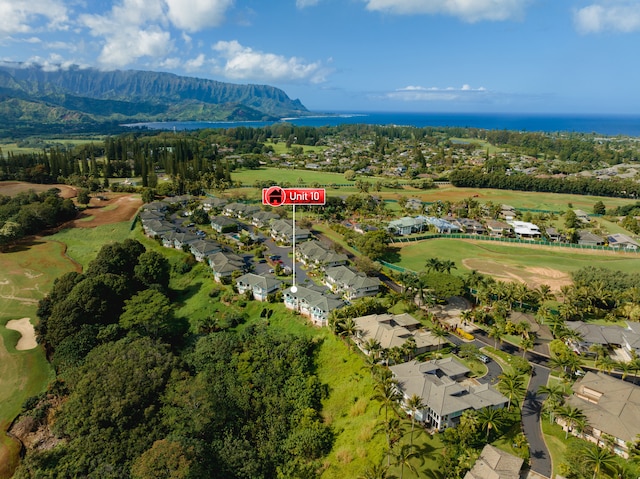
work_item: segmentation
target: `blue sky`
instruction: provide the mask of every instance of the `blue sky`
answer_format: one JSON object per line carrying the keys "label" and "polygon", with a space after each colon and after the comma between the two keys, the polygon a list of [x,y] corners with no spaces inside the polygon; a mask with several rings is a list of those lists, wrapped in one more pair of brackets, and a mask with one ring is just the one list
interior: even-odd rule
{"label": "blue sky", "polygon": [[256,83],[276,86],[314,111],[373,111],[640,114],[640,0],[0,0],[0,61],[37,63],[58,69],[73,64],[100,68],[154,70],[236,83]]}

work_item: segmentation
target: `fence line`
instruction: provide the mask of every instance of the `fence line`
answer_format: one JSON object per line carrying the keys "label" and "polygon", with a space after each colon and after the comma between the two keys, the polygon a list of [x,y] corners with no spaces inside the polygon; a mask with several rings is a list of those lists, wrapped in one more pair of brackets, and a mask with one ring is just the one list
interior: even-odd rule
{"label": "fence line", "polygon": [[393,237],[391,243],[405,243],[416,242],[424,240],[444,238],[449,239],[475,239],[481,241],[488,241],[532,245],[547,246],[574,249],[585,249],[640,254],[640,250],[632,250],[615,248],[608,246],[591,245],[530,240],[514,238],[495,237],[486,235],[451,233],[447,234],[443,233],[433,233],[424,235],[409,237]]}

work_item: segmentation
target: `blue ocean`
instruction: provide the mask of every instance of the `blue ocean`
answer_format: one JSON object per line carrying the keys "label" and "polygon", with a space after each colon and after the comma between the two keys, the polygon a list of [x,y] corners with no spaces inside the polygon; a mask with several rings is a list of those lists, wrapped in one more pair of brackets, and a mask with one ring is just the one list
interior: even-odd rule
{"label": "blue ocean", "polygon": [[[297,118],[284,118],[279,121],[302,126],[318,127],[345,124],[362,124],[425,127],[466,127],[493,130],[506,130],[540,132],[569,132],[584,133],[608,136],[625,136],[640,137],[640,116],[632,115],[549,115],[539,114],[427,113],[369,112],[339,113],[325,113],[315,112],[312,116]],[[271,125],[278,122],[253,121],[255,122],[154,122],[131,124],[125,125],[132,127],[144,127],[152,129],[182,130],[212,128],[232,128],[241,126],[260,127]]]}

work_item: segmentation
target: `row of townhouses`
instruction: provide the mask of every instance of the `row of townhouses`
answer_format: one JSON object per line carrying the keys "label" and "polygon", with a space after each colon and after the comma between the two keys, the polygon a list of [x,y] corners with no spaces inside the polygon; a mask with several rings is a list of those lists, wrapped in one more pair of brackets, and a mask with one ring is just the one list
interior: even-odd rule
{"label": "row of townhouses", "polygon": [[[321,272],[325,287],[313,286],[297,287],[295,292],[289,288],[283,291],[283,300],[286,307],[310,318],[313,324],[326,327],[330,312],[345,305],[351,300],[377,294],[381,284],[378,278],[369,277],[347,266],[347,255],[337,253],[312,238],[311,231],[299,227],[295,231],[295,240],[300,243],[296,251],[296,259],[306,266]],[[198,261],[208,263],[217,282],[228,282],[234,275],[237,290],[243,294],[250,291],[254,299],[265,302],[270,295],[282,289],[284,283],[271,275],[251,273],[249,259],[230,251],[222,245],[200,234],[185,231],[166,218],[167,202],[157,201],[145,206],[139,216],[146,236],[159,239],[164,246],[191,252]],[[221,233],[230,233],[242,229],[243,221],[249,221],[256,226],[267,227],[272,238],[281,244],[290,244],[294,239],[294,231],[292,222],[273,213],[263,211],[251,205],[233,203],[229,205],[210,205],[209,210],[222,208],[224,216],[214,216],[211,220],[212,229]]]}

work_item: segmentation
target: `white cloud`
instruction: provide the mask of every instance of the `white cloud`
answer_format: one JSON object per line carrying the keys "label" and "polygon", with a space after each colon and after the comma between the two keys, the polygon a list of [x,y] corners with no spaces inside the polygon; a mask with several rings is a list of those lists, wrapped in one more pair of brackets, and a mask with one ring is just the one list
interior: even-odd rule
{"label": "white cloud", "polygon": [[613,31],[627,33],[635,31],[640,31],[640,3],[636,0],[605,0],[587,6],[576,11],[574,15],[574,19],[578,30],[584,33],[595,33],[605,31]]}
{"label": "white cloud", "polygon": [[68,19],[67,14],[67,10],[63,2],[55,0],[0,0],[0,36],[6,36],[12,34],[33,32],[40,19],[44,19],[46,23],[45,28],[50,29],[63,29]]}
{"label": "white cloud", "polygon": [[186,70],[189,71],[196,71],[201,69],[205,63],[206,60],[204,54],[200,54],[196,57],[186,61],[184,65]]}
{"label": "white cloud", "polygon": [[191,32],[199,31],[207,27],[215,27],[220,25],[224,20],[224,14],[233,4],[234,0],[165,0],[168,7],[168,18],[176,27]]}
{"label": "white cloud", "polygon": [[227,78],[235,80],[245,80],[250,79],[262,81],[310,81],[314,83],[325,82],[328,72],[319,62],[307,63],[296,57],[287,58],[283,56],[254,50],[243,46],[236,41],[219,41],[212,48],[219,53],[224,63],[216,72],[223,75]]}
{"label": "white cloud", "polygon": [[409,86],[395,90],[387,93],[383,96],[388,99],[403,101],[456,101],[474,98],[485,95],[488,93],[485,87],[473,88],[469,84],[465,84],[460,88],[448,87],[444,88],[415,86]]}
{"label": "white cloud", "polygon": [[99,63],[105,68],[118,68],[123,67],[142,57],[162,57],[167,55],[171,50],[173,46],[169,32],[164,30],[161,26],[164,21],[163,5],[162,0],[124,0],[119,4],[113,6],[111,11],[104,15],[81,15],[78,20],[90,30],[92,36],[103,39],[102,49],[98,59]]}
{"label": "white cloud", "polygon": [[468,22],[475,22],[485,20],[498,21],[519,18],[523,15],[525,7],[532,0],[364,0],[367,4],[366,9],[373,11],[380,11],[395,14],[411,15],[416,14],[441,14],[454,16]]}

